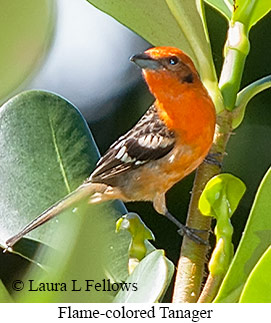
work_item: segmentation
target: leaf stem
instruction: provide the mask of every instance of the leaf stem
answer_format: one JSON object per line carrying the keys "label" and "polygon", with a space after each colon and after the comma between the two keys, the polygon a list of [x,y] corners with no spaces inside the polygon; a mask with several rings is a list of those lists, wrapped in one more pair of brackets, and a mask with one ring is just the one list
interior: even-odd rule
{"label": "leaf stem", "polygon": [[237,97],[234,111],[233,112],[233,129],[237,128],[240,124],[242,121],[244,117],[246,107],[250,100],[256,95],[266,89],[270,88],[271,86],[271,75],[262,78],[250,84],[240,91],[237,95]]}

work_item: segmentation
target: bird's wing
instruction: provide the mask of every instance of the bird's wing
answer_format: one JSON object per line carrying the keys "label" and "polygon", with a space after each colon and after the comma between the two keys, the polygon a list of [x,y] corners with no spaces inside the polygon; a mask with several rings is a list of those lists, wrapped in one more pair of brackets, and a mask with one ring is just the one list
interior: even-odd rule
{"label": "bird's wing", "polygon": [[103,157],[98,161],[96,168],[91,175],[90,180],[95,181],[102,181],[113,177],[119,174],[138,167],[149,162],[163,157],[171,151],[175,143],[175,137],[174,132],[168,129],[164,123],[159,117],[155,105],[152,105],[148,110],[133,128],[114,143],[110,147]]}

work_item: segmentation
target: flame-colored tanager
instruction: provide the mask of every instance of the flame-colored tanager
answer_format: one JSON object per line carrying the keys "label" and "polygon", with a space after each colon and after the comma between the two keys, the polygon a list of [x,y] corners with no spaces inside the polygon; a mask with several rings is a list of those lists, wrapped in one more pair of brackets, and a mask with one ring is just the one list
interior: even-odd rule
{"label": "flame-colored tanager", "polygon": [[72,205],[84,196],[90,196],[89,203],[96,203],[119,198],[123,201],[152,201],[154,207],[157,212],[166,216],[178,226],[182,234],[186,234],[196,242],[205,243],[197,234],[199,230],[189,228],[183,225],[170,214],[166,207],[165,194],[172,186],[194,170],[202,163],[212,144],[214,134],[216,117],[213,103],[201,81],[192,60],[179,49],[171,47],[154,47],[132,57],[132,61],[142,68],[144,77],[150,91],[155,96],[155,101],[134,127],[116,141],[99,161],[96,168],[87,180],[75,191],[40,215],[16,235],[7,240],[7,246],[11,247],[24,235]]}

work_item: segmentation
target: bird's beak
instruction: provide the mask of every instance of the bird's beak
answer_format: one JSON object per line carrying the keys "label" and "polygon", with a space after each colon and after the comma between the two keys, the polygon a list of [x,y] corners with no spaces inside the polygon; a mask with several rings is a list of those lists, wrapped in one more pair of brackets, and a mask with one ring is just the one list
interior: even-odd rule
{"label": "bird's beak", "polygon": [[145,69],[157,70],[157,69],[161,68],[161,65],[159,61],[153,58],[147,54],[145,53],[142,53],[134,55],[130,58],[130,62],[131,61],[140,67],[140,68]]}

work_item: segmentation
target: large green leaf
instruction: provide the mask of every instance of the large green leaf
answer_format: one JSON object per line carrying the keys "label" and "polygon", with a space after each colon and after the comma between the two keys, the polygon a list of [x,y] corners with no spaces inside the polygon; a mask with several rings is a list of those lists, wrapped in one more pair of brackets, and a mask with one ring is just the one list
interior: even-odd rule
{"label": "large green leaf", "polygon": [[236,0],[235,4],[235,8],[233,16],[233,21],[239,21],[246,25],[249,30],[253,25],[254,25],[264,16],[271,10],[271,5],[270,0],[249,0],[251,1],[243,0]]}
{"label": "large green leaf", "polygon": [[271,167],[264,177],[258,189],[249,217],[243,236],[236,252],[235,256],[222,284],[215,302],[234,302],[238,301],[245,283],[251,271],[256,264],[263,253],[267,249],[271,243],[271,201],[270,197],[271,187]]}
{"label": "large green leaf", "polygon": [[222,109],[221,97],[217,86],[215,69],[213,63],[208,34],[206,28],[203,5],[201,0],[151,0],[147,1],[143,0],[125,0],[121,1],[115,0],[87,0],[92,4],[101,10],[112,16],[117,20],[140,35],[155,46],[174,46],[179,48],[186,52],[193,60],[200,73],[202,80],[212,96],[218,110]]}
{"label": "large green leaf", "polygon": [[44,56],[47,50],[52,37],[53,24],[55,20],[55,5],[53,0],[23,0],[25,1],[18,0],[8,1],[4,0],[0,0],[0,46],[1,50],[0,59],[0,103],[12,92],[14,91],[33,73]]}
{"label": "large green leaf", "polygon": [[[167,288],[173,274],[174,270],[174,266],[171,262],[166,259],[162,250],[153,251],[143,259],[128,278],[126,282],[123,285],[123,289],[121,289],[115,298],[113,302],[124,303],[145,303],[149,302],[150,303],[157,302],[161,297]],[[130,287],[129,290],[125,287]]]}
{"label": "large green leaf", "polygon": [[[3,105],[0,111],[0,163],[1,167],[0,180],[1,207],[0,212],[0,222],[1,244],[4,245],[5,239],[14,234],[42,211],[58,200],[62,198],[80,185],[90,173],[98,158],[98,153],[88,129],[81,115],[70,103],[59,97],[49,93],[36,91],[29,91],[16,96]],[[62,225],[60,219],[54,219],[28,235],[45,243],[53,245],[55,229]]]}
{"label": "large green leaf", "polygon": [[252,271],[245,284],[242,294],[240,298],[240,302],[245,303],[271,303],[271,282],[270,278],[271,268],[271,248],[270,246],[260,259]]}
{"label": "large green leaf", "polygon": [[[0,110],[0,192],[1,196],[0,225],[1,244],[4,245],[5,240],[16,232],[45,209],[81,184],[88,177],[98,158],[98,152],[86,123],[79,112],[73,105],[62,98],[48,92],[36,91],[29,91],[21,94],[8,101]],[[122,204],[114,202],[106,203],[96,206],[89,205],[85,199],[76,204],[76,209],[69,210],[27,235],[43,244],[51,245],[51,248],[45,247],[35,248],[35,254],[31,251],[34,261],[47,267],[45,272],[35,265],[31,266],[24,279],[25,287],[23,291],[14,293],[14,298],[19,301],[75,301],[104,300],[108,301],[113,297],[107,292],[103,293],[87,292],[77,293],[71,291],[71,280],[76,279],[83,287],[86,279],[100,280],[109,277],[113,280],[119,281],[127,279],[128,246],[130,241],[128,233],[115,234],[115,220],[126,211]],[[40,281],[66,283],[68,292],[37,292],[29,291],[29,282],[32,278],[37,285]],[[37,243],[28,239],[24,239],[14,247],[15,251],[29,257],[29,250]]]}

